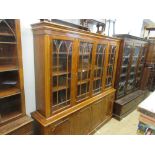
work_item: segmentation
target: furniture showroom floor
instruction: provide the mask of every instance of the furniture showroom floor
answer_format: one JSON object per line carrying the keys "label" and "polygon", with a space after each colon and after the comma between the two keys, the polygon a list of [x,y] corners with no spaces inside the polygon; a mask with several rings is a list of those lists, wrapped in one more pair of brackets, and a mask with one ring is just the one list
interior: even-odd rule
{"label": "furniture showroom floor", "polygon": [[135,110],[126,117],[120,121],[117,120],[113,118],[106,124],[98,130],[95,134],[96,135],[136,135],[138,122],[139,114],[140,113],[136,110]]}

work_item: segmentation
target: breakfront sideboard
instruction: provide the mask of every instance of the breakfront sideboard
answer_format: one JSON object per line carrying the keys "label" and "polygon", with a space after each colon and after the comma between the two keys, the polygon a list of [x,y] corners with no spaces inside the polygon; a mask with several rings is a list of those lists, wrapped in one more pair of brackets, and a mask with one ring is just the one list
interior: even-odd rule
{"label": "breakfront sideboard", "polygon": [[[121,42],[118,60],[117,67],[116,79],[115,83],[116,95],[116,100],[114,106],[114,115],[119,119],[123,118],[133,110],[134,110],[138,103],[145,98],[146,94],[146,92],[141,90],[141,86],[144,81],[147,80],[147,75],[143,74],[144,70],[144,67],[148,50],[148,42],[144,39],[129,35],[116,35],[117,38],[118,36],[121,40],[122,38]],[[145,76],[143,80],[143,75],[144,75]]]}
{"label": "breakfront sideboard", "polygon": [[25,108],[24,88],[23,85],[23,75],[22,58],[20,28],[20,22],[19,20],[11,19],[0,19],[0,134],[31,134],[32,132],[32,119],[27,116],[26,117]]}
{"label": "breakfront sideboard", "polygon": [[105,36],[89,32],[75,28],[45,21],[32,25],[33,35],[34,33],[35,68],[36,88],[36,106],[37,110],[31,114],[35,121],[36,127],[35,134],[89,134],[95,131],[95,129],[99,127],[110,119],[112,115],[113,104],[115,95],[115,91],[114,86],[116,67],[120,40],[115,38]]}

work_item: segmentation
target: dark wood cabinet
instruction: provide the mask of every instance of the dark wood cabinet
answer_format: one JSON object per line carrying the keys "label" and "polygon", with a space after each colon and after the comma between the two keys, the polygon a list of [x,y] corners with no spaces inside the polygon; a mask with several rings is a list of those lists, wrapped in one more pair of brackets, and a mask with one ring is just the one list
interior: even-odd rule
{"label": "dark wood cabinet", "polygon": [[110,119],[112,115],[113,101],[109,95],[114,96],[115,92],[114,88],[114,84],[117,60],[120,40],[115,38],[105,36],[89,32],[75,28],[44,21],[33,25],[32,26],[34,37],[35,64],[36,86],[36,95],[37,111],[31,114],[34,119],[35,119],[38,133],[43,134],[90,134],[98,126]]}
{"label": "dark wood cabinet", "polygon": [[[118,36],[121,40],[121,45],[118,58],[116,78],[115,84],[116,94],[116,98],[114,106],[114,116],[115,116],[120,119],[122,118],[131,112],[136,107],[139,102],[135,102],[137,97],[144,98],[142,97],[144,93],[145,92],[141,91],[142,85],[147,80],[146,77],[148,76],[143,74],[145,70],[144,70],[146,58],[148,51],[148,41],[145,40],[141,38],[136,37],[129,35],[116,35],[117,38]],[[124,110],[124,106],[125,108],[127,110]],[[130,101],[131,102],[133,103],[131,105]],[[144,75],[145,77],[142,76]]]}
{"label": "dark wood cabinet", "polygon": [[[25,102],[24,95],[23,78],[22,57],[21,45],[20,30],[20,24],[19,20],[9,19],[0,19],[0,134],[26,134],[26,132],[27,126],[32,126],[32,118],[31,120],[28,116],[28,119],[25,113]],[[30,127],[29,128],[27,133],[31,133],[29,129],[33,129]]]}
{"label": "dark wood cabinet", "polygon": [[146,63],[146,67],[145,65],[146,70],[149,74],[149,79],[146,84],[147,84],[147,86],[150,91],[154,91],[155,89],[155,40],[151,39],[149,41],[149,50],[147,56]]}

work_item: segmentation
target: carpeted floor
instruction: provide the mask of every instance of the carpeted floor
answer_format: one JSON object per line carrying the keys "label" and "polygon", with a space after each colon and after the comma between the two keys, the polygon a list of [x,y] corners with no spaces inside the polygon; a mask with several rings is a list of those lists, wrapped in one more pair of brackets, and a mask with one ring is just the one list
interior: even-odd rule
{"label": "carpeted floor", "polygon": [[138,123],[139,113],[135,110],[126,117],[120,121],[117,120],[113,118],[106,124],[98,130],[95,134],[96,135],[136,135],[137,127]]}

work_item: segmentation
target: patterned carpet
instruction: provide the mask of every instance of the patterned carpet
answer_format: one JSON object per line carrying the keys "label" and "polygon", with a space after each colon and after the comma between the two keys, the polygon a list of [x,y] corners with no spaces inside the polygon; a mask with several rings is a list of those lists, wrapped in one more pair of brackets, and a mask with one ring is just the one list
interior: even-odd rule
{"label": "patterned carpet", "polygon": [[120,121],[117,120],[113,118],[106,124],[98,130],[95,134],[96,135],[136,135],[137,127],[138,123],[139,113],[135,110],[126,117]]}

